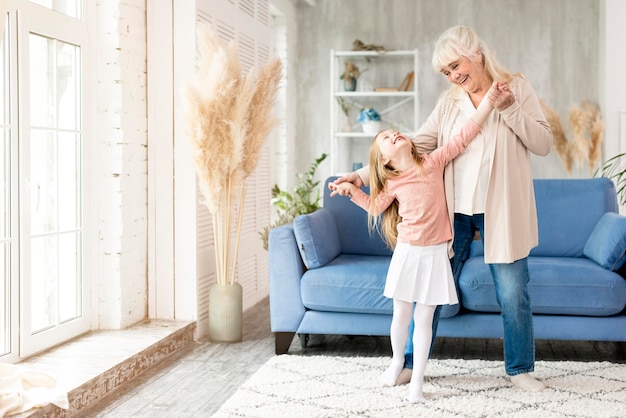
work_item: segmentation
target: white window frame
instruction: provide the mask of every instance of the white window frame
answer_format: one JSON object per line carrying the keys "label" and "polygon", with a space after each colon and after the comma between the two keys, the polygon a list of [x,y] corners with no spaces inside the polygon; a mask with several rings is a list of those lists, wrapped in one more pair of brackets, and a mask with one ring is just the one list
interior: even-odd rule
{"label": "white window frame", "polygon": [[[11,289],[17,289],[12,296],[11,341],[11,353],[0,360],[12,362],[29,356],[75,337],[91,329],[92,312],[91,282],[95,280],[92,266],[94,262],[92,209],[90,193],[93,176],[90,170],[90,143],[94,142],[91,125],[93,104],[92,93],[93,89],[90,36],[86,19],[77,20],[25,0],[7,0],[11,41],[8,46],[11,58],[11,92],[17,92],[11,105],[15,111],[16,102],[19,116],[15,143],[19,143],[18,155],[20,172],[16,177],[20,196],[16,200],[12,197],[11,206],[17,208],[18,202],[20,206],[14,213],[19,215],[19,231],[15,230],[13,234],[19,242],[19,263],[14,264],[16,271],[19,264],[19,274],[13,274]],[[81,50],[82,162],[82,210],[83,214],[82,231],[82,284],[81,288],[82,316],[35,334],[30,333],[30,295],[28,241],[22,238],[27,236],[29,217],[27,207],[28,186],[25,180],[28,172],[29,117],[30,99],[28,72],[28,46],[30,32],[79,46]],[[85,1],[83,17],[88,16],[89,2]],[[16,185],[15,180],[11,187]]]}

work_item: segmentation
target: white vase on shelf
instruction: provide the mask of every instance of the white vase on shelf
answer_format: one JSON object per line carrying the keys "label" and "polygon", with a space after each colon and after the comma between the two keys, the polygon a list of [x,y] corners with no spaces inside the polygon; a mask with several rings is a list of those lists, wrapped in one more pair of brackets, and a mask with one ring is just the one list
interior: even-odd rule
{"label": "white vase on shelf", "polygon": [[352,130],[352,125],[348,116],[346,115],[344,119],[344,122],[342,127],[342,131],[345,132],[351,132]]}
{"label": "white vase on shelf", "polygon": [[378,133],[380,131],[381,127],[381,122],[379,121],[367,121],[363,123],[362,124],[362,128],[364,133],[373,135]]}

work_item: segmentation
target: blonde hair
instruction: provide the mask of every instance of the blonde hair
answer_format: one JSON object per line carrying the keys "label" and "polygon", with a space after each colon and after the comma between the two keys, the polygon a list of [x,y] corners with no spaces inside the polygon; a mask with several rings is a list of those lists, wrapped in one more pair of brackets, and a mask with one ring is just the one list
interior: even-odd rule
{"label": "blonde hair", "polygon": [[[392,203],[380,216],[375,216],[371,214],[376,212],[376,200],[378,195],[384,190],[387,180],[399,175],[400,173],[388,164],[383,163],[384,158],[377,144],[377,138],[384,131],[380,131],[374,138],[371,144],[369,152],[370,180],[370,206],[368,212],[368,229],[371,234],[375,230],[379,230],[383,239],[389,248],[394,249],[397,242],[398,231],[397,226],[402,220],[399,214],[399,203],[396,199]],[[423,172],[423,162],[414,142],[411,141],[413,158],[418,168],[419,173]]]}
{"label": "blonde hair", "polygon": [[[513,74],[503,67],[496,58],[495,54],[487,45],[471,28],[464,26],[454,26],[441,34],[435,46],[432,59],[432,66],[435,72],[439,72],[453,62],[465,57],[475,62],[482,56],[482,62],[486,71],[494,81],[509,82],[516,76],[522,76],[518,73]],[[454,85],[450,88],[460,88],[462,87]]]}

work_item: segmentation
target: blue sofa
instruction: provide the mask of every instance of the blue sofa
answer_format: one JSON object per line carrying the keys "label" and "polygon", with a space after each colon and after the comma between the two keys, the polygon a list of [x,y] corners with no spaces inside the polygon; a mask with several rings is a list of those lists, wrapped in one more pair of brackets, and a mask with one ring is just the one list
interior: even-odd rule
{"label": "blue sofa", "polygon": [[[592,179],[543,179],[534,181],[539,227],[539,245],[531,251],[529,259],[530,280],[529,286],[536,339],[612,341],[626,341],[626,217],[619,215],[615,187],[611,180],[604,178]],[[392,301],[382,295],[391,252],[378,235],[370,236],[367,227],[367,213],[344,197],[330,197],[327,184],[336,177],[330,177],[324,186],[323,208],[313,213],[297,217],[293,223],[274,228],[269,235],[270,299],[271,327],[275,337],[275,352],[279,354],[287,352],[295,334],[389,335],[392,310]],[[470,257],[463,267],[459,280],[460,310],[453,306],[444,307],[437,335],[443,337],[501,338],[503,334],[502,323],[489,268],[484,264],[482,242],[476,239],[472,245]]]}

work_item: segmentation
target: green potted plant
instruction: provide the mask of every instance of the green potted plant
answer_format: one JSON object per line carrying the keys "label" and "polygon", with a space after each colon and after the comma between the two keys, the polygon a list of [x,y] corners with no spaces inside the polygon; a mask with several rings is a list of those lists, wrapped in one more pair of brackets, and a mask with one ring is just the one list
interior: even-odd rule
{"label": "green potted plant", "polygon": [[277,209],[278,216],[275,222],[270,225],[265,227],[259,234],[263,242],[264,249],[268,251],[268,242],[269,232],[272,228],[292,222],[295,217],[299,215],[311,213],[320,208],[320,202],[321,196],[320,191],[316,189],[320,182],[315,179],[315,173],[318,167],[326,158],[327,154],[323,153],[320,157],[315,160],[310,166],[307,172],[297,174],[298,182],[291,193],[281,189],[276,184],[272,189],[272,203]]}

